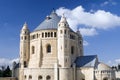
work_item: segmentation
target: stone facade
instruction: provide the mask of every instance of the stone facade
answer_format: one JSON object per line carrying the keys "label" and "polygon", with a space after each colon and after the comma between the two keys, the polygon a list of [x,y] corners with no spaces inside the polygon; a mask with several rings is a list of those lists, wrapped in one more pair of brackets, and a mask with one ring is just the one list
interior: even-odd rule
{"label": "stone facade", "polygon": [[[84,56],[83,49],[83,40],[82,36],[79,31],[74,32],[71,28],[70,28],[65,16],[64,15],[60,18],[54,11],[49,15],[51,16],[47,16],[45,20],[32,32],[30,32],[26,23],[23,26],[20,36],[20,57],[19,70],[18,68],[14,68],[16,71],[13,72],[18,75],[13,75],[16,77],[20,80],[95,80],[112,80],[116,79],[112,75],[109,79],[108,76],[109,74],[111,75],[112,73],[106,74],[104,76],[106,79],[103,78],[101,79],[97,73],[95,72],[100,69],[98,65],[99,62],[97,57],[95,56]],[[105,65],[104,64],[103,69],[109,69],[108,67],[106,68],[107,65]]]}

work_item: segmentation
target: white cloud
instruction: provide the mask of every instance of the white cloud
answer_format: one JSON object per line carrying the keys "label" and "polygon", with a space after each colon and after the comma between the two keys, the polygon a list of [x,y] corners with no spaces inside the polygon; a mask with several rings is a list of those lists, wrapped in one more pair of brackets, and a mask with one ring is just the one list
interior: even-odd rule
{"label": "white cloud", "polygon": [[[86,12],[82,6],[79,6],[75,8],[71,10],[72,9],[63,8],[65,7],[60,7],[60,8],[56,10],[56,12],[58,15],[62,15],[64,13],[67,18],[67,20],[71,28],[75,31],[83,25],[86,27],[84,30],[86,29],[88,31],[88,28],[90,28],[89,30],[94,30],[92,31],[96,33],[94,34],[95,36],[97,32],[96,29],[103,29],[103,30],[112,28],[120,26],[120,17],[116,15],[109,12],[107,12],[103,10],[98,10],[91,13],[92,12]],[[89,35],[88,33],[87,36],[90,35],[91,37],[91,32]],[[86,32],[84,31],[83,35],[84,34],[86,34]],[[84,29],[80,29],[82,30]]]}
{"label": "white cloud", "polygon": [[89,44],[87,41],[83,41],[83,44],[84,46],[88,46]]}
{"label": "white cloud", "polygon": [[118,64],[120,64],[120,59],[116,59],[115,62]]}
{"label": "white cloud", "polygon": [[81,28],[79,29],[82,35],[85,36],[93,36],[98,34],[96,30],[97,29],[91,28]]}
{"label": "white cloud", "polygon": [[0,67],[3,66],[8,66],[9,64],[10,68],[12,67],[12,63],[15,61],[17,64],[19,62],[19,58],[12,59],[0,58]]}
{"label": "white cloud", "polygon": [[114,5],[118,4],[114,1],[112,0],[108,0],[104,2],[100,5],[103,7],[107,5]]}
{"label": "white cloud", "polygon": [[113,66],[118,66],[116,65],[120,64],[120,59],[117,59],[113,60],[112,61],[110,60],[108,61],[108,65]]}

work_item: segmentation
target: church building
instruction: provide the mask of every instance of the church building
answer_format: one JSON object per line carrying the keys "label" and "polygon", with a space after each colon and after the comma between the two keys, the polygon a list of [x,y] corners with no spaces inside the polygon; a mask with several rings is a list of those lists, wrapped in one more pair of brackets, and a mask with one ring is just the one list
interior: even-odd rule
{"label": "church building", "polygon": [[30,33],[29,28],[27,24],[26,23],[24,24],[20,34],[20,60],[19,64],[14,63],[13,66],[13,77],[15,77],[19,80],[115,80],[115,72],[107,65],[101,62],[99,62],[97,55],[84,55],[83,46],[83,39],[81,34],[80,31],[73,31],[70,27],[65,16],[64,15],[61,17],[58,16],[54,10],[50,15],[46,17],[44,21],[31,32]]}

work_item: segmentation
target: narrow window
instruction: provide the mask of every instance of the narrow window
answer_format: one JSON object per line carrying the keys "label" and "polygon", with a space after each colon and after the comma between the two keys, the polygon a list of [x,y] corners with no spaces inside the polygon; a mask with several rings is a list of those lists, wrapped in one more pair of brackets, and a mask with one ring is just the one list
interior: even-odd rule
{"label": "narrow window", "polygon": [[60,34],[62,34],[62,30],[60,30]]}
{"label": "narrow window", "polygon": [[71,46],[71,54],[74,54],[74,46]]}
{"label": "narrow window", "polygon": [[58,36],[57,35],[55,31],[54,33],[54,37]]}
{"label": "narrow window", "polygon": [[45,37],[47,37],[47,33],[45,33]]}
{"label": "narrow window", "polygon": [[51,32],[51,37],[53,37],[53,32]]}
{"label": "narrow window", "polygon": [[50,37],[50,33],[48,31],[48,37]]}
{"label": "narrow window", "polygon": [[66,30],[64,32],[66,35]]}
{"label": "narrow window", "polygon": [[25,74],[24,79],[26,79],[26,75]]}
{"label": "narrow window", "polygon": [[37,33],[37,37],[38,39],[38,35]]}
{"label": "narrow window", "polygon": [[35,52],[35,48],[36,47],[32,46],[32,54],[36,53]]}
{"label": "narrow window", "polygon": [[42,37],[44,37],[44,33],[42,33]]}
{"label": "narrow window", "polygon": [[24,63],[24,67],[27,67],[27,64],[25,60]]}
{"label": "narrow window", "polygon": [[30,75],[29,74],[29,79],[32,80],[32,76]]}
{"label": "narrow window", "polygon": [[49,45],[51,44],[47,45],[47,53],[50,53],[51,51],[51,45]]}
{"label": "narrow window", "polygon": [[24,39],[26,40],[27,38],[25,35]]}

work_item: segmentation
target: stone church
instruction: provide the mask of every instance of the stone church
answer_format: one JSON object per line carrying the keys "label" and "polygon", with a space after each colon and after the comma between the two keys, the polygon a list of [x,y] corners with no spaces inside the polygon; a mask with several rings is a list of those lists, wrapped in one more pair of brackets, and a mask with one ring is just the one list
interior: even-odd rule
{"label": "stone church", "polygon": [[59,17],[53,10],[50,15],[46,17],[44,21],[31,32],[30,32],[26,23],[24,24],[20,34],[20,61],[18,64],[14,63],[13,64],[13,77],[15,77],[19,80],[115,80],[115,72],[107,65],[101,62],[99,62],[97,55],[84,55],[83,46],[83,39],[81,34],[80,31],[73,31],[70,27],[65,16]]}

